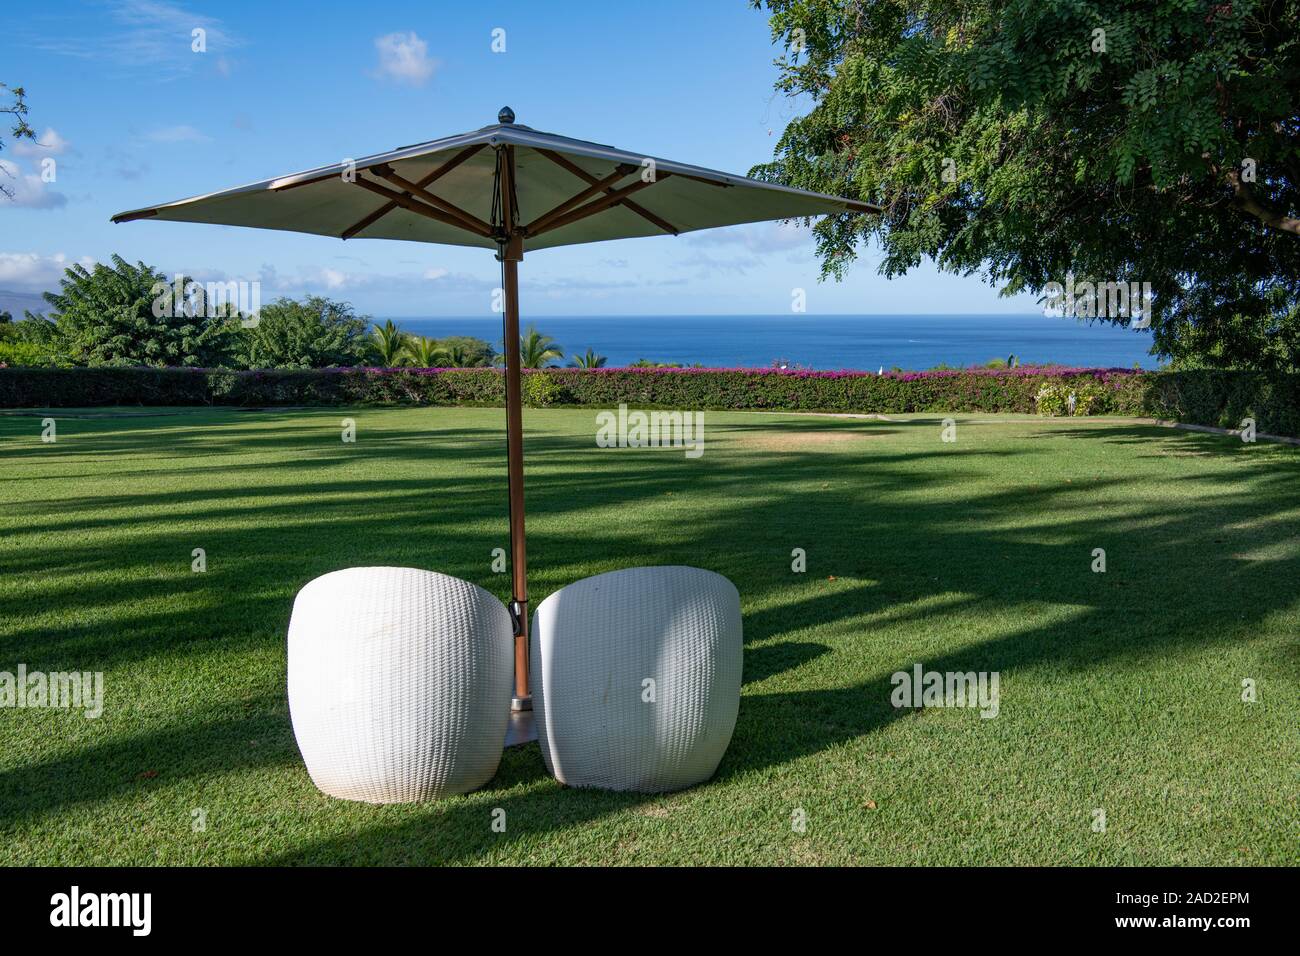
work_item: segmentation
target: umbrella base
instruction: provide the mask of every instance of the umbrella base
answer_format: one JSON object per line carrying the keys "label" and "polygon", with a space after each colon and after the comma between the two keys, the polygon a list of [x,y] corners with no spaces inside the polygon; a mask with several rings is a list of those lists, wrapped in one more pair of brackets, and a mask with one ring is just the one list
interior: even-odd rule
{"label": "umbrella base", "polygon": [[533,712],[529,710],[511,710],[506,734],[505,747],[518,746],[537,741],[538,735]]}

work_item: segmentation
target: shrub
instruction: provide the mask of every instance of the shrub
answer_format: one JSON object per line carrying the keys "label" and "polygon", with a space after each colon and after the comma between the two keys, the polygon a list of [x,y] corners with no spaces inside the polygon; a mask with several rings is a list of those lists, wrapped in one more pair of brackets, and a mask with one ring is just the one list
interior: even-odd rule
{"label": "shrub", "polygon": [[1059,416],[1066,415],[1083,416],[1103,413],[1107,408],[1107,396],[1103,387],[1093,380],[1084,377],[1070,381],[1060,380],[1044,382],[1040,387],[1035,400],[1038,414],[1045,416]]}
{"label": "shrub", "polygon": [[530,407],[545,407],[556,404],[560,401],[566,390],[553,376],[528,372],[523,375],[522,382],[522,395],[524,404]]}
{"label": "shrub", "polygon": [[53,364],[53,360],[49,355],[46,349],[36,343],[15,339],[5,340],[0,338],[0,363],[9,366],[43,366]]}
{"label": "shrub", "polygon": [[[1254,418],[1261,432],[1300,437],[1300,375],[1206,370],[1171,372],[1021,366],[1014,368],[892,373],[793,371],[767,369],[553,368],[524,371],[524,401],[532,407],[574,405],[612,408],[623,402],[634,407],[858,412],[887,414],[961,412],[1065,414],[1069,394],[1076,395],[1075,413],[1144,416],[1222,427],[1238,427],[1244,417]],[[102,405],[501,405],[504,400],[504,372],[498,368],[426,369],[333,368],[241,371],[190,369],[116,368],[4,368],[0,370],[0,407],[68,407]]]}

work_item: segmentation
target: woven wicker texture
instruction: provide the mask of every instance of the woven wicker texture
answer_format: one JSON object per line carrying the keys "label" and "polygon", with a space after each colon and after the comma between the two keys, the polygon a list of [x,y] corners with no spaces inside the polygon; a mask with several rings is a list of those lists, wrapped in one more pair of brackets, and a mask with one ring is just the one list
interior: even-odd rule
{"label": "woven wicker texture", "polygon": [[533,619],[531,643],[533,703],[541,749],[548,771],[569,786],[648,792],[676,791],[712,777],[731,739],[737,716],[742,675],[742,626],[738,591],[727,579],[713,572],[688,567],[668,566],[627,569],[587,578],[555,592],[539,605]]}
{"label": "woven wicker texture", "polygon": [[508,611],[494,595],[470,583],[451,576],[409,568],[369,567],[334,571],[310,582],[297,594],[288,633],[288,695],[294,732],[310,776],[320,790],[335,797],[377,803],[421,801],[474,790],[492,779],[502,755],[513,682],[512,627]]}

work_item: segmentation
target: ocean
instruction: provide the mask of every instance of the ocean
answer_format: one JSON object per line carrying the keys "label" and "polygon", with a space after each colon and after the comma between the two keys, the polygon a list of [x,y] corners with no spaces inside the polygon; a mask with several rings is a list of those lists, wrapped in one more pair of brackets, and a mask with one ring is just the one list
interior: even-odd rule
{"label": "ocean", "polygon": [[[943,364],[958,366],[979,365],[1015,353],[1022,364],[1060,364],[1073,366],[1154,368],[1157,363],[1149,354],[1151,332],[1124,329],[1101,323],[1089,325],[1072,318],[1053,318],[1040,315],[794,315],[726,316],[520,317],[523,328],[531,324],[563,346],[565,360],[590,348],[607,357],[609,367],[625,366],[639,359],[714,367],[769,367],[777,360],[818,370],[898,368],[917,371]],[[406,331],[428,337],[467,335],[486,339],[499,349],[501,341],[501,318],[491,317],[392,319]]]}

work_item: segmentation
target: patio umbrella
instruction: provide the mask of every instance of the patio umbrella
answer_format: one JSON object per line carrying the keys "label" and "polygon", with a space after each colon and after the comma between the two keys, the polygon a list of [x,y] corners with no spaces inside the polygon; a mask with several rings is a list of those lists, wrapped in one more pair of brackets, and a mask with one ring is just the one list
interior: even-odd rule
{"label": "patio umbrella", "polygon": [[233,225],[317,234],[345,239],[381,238],[490,248],[502,264],[509,504],[515,665],[514,714],[530,710],[528,607],[525,534],[518,282],[518,265],[526,251],[629,237],[671,235],[714,227],[811,216],[880,213],[870,204],[776,185],[516,125],[513,110],[500,110],[497,124],[474,131],[199,196],[116,214],[114,223],[148,219]]}

